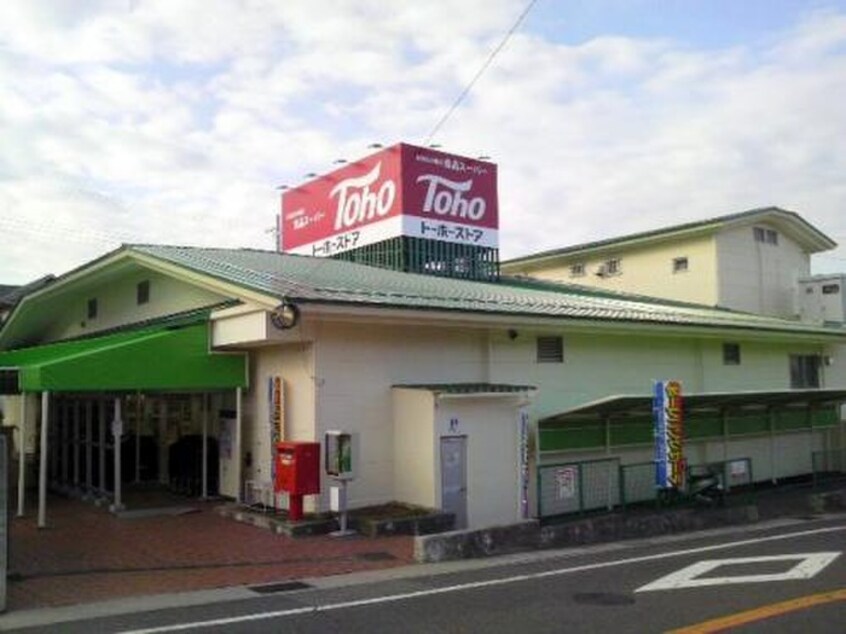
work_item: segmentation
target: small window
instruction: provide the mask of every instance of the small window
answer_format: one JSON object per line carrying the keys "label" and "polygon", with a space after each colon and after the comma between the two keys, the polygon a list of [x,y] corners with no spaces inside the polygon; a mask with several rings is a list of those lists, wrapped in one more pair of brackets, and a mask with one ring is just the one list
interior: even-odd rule
{"label": "small window", "polygon": [[774,245],[778,245],[778,233],[774,230],[761,227],[753,227],[753,234],[756,242]]}
{"label": "small window", "polygon": [[98,314],[98,303],[96,298],[90,298],[87,303],[87,319],[95,319]]}
{"label": "small window", "polygon": [[537,338],[537,363],[563,363],[563,339],[559,336],[541,336]]}
{"label": "small window", "polygon": [[795,389],[820,388],[820,373],[821,357],[817,355],[790,355],[790,378],[791,388]]}
{"label": "small window", "polygon": [[840,290],[840,284],[826,284],[822,286],[822,294],[830,295],[831,294],[839,294]]}
{"label": "small window", "polygon": [[584,263],[575,263],[570,266],[570,277],[581,277],[585,275],[585,267]]}
{"label": "small window", "polygon": [[149,302],[150,284],[151,283],[147,280],[137,283],[137,304],[140,305],[145,304]]}
{"label": "small window", "polygon": [[723,365],[740,365],[741,361],[741,354],[740,345],[736,343],[723,343]]}
{"label": "small window", "polygon": [[679,257],[673,259],[672,263],[672,267],[673,273],[677,273],[684,272],[688,271],[689,262],[687,257]]}
{"label": "small window", "polygon": [[604,265],[605,269],[607,275],[615,275],[621,273],[621,260],[618,258],[607,260]]}

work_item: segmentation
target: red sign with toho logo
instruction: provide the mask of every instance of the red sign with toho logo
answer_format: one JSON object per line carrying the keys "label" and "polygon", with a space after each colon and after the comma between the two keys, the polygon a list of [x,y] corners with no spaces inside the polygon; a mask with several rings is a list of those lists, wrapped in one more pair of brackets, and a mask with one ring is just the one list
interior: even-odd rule
{"label": "red sign with toho logo", "polygon": [[281,251],[320,256],[327,256],[402,235],[490,247],[498,245],[498,214],[495,164],[404,144],[397,144],[288,191],[282,196]]}

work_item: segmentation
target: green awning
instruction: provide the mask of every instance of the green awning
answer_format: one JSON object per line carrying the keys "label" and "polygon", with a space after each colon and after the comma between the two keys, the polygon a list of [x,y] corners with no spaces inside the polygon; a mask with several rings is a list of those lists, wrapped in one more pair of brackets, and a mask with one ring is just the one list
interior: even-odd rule
{"label": "green awning", "polygon": [[24,392],[54,391],[203,390],[247,387],[246,355],[239,353],[216,353],[210,350],[208,322],[185,325],[143,329],[4,352],[0,352],[0,369],[18,371],[18,389]]}

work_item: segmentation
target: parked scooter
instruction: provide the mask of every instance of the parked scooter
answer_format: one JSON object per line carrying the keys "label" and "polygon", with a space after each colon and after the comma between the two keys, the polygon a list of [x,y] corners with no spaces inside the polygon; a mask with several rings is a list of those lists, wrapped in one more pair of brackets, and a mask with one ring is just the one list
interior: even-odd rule
{"label": "parked scooter", "polygon": [[725,491],[719,474],[709,468],[706,467],[696,471],[692,467],[688,474],[688,494],[691,499],[700,504],[710,506],[723,506],[725,503]]}

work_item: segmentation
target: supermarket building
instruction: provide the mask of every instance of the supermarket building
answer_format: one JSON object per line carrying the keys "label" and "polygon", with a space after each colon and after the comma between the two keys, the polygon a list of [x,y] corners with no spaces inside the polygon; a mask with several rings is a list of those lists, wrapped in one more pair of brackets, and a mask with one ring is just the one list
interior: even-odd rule
{"label": "supermarket building", "polygon": [[[846,400],[846,332],[841,324],[812,323],[541,279],[500,276],[456,280],[435,265],[430,272],[408,272],[342,260],[268,251],[127,244],[21,298],[0,329],[0,375],[6,424],[14,427],[26,458],[18,482],[21,492],[36,481],[40,523],[47,524],[46,492],[49,488],[121,504],[121,488],[152,482],[200,495],[218,494],[249,503],[270,497],[277,440],[323,441],[326,431],[339,430],[355,435],[354,478],[348,485],[352,508],[396,501],[454,512],[458,528],[507,524],[544,513],[540,499],[549,494],[539,473],[548,465],[611,459],[622,465],[649,463],[654,452],[649,397],[654,379],[681,380],[687,400],[685,455],[691,465],[744,459],[753,481],[777,480],[811,473],[813,452],[846,450],[840,404]],[[808,250],[775,211],[731,225],[755,245],[755,226],[777,227],[782,248]],[[307,501],[307,510],[329,510],[329,482],[325,480],[320,494]],[[619,485],[609,481],[609,505],[620,499]],[[456,269],[466,278],[467,251]],[[558,487],[559,504],[573,491]],[[486,273],[489,251],[478,250]],[[284,495],[273,500],[285,508]]]}

